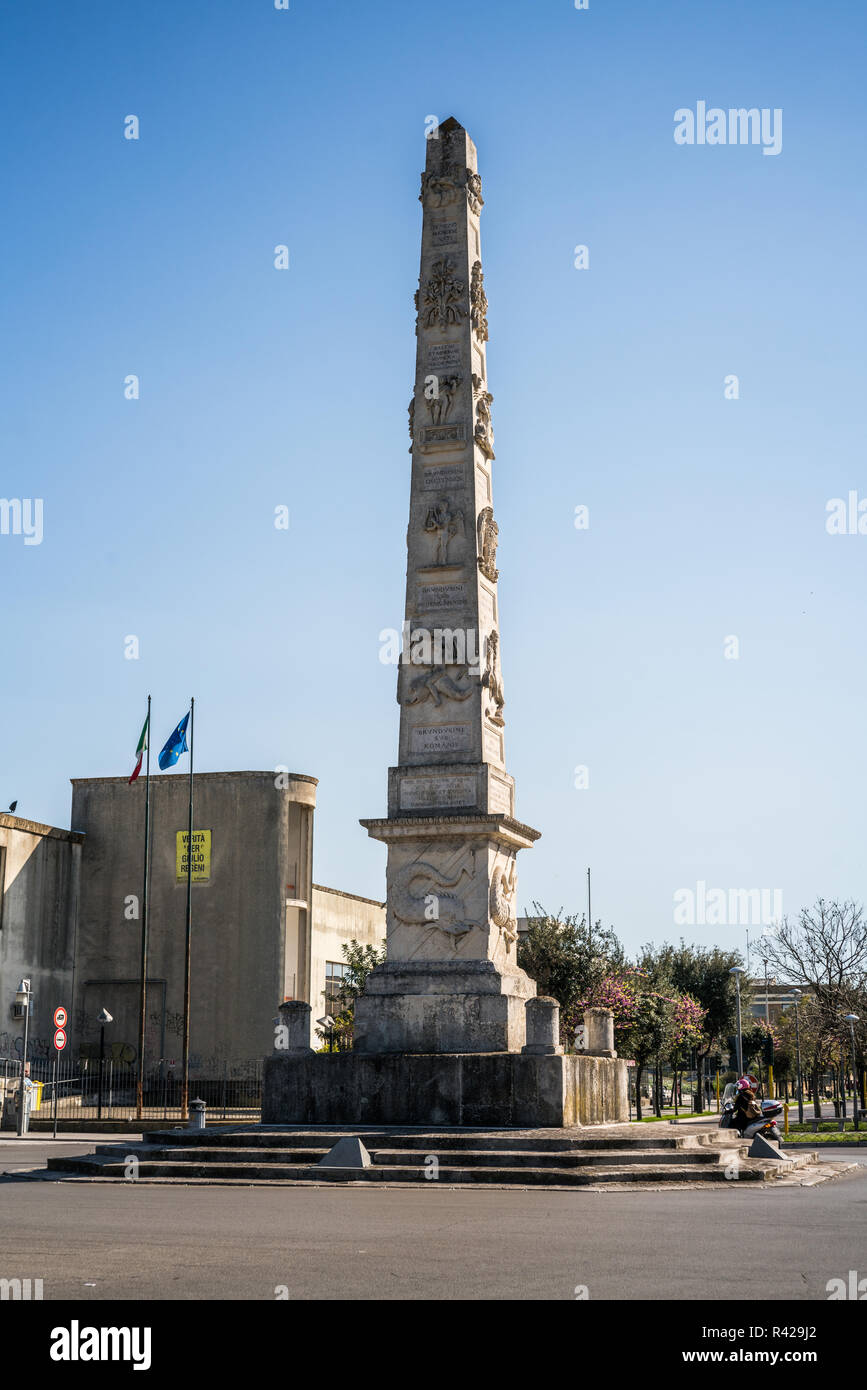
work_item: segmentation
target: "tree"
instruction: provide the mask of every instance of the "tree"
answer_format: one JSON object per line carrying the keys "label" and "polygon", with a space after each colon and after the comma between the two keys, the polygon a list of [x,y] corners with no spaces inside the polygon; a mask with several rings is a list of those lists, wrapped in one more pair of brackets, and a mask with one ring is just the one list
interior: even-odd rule
{"label": "tree", "polygon": [[704,1108],[704,1070],[710,1056],[719,1052],[734,1031],[736,1016],[736,993],[734,981],[730,973],[732,967],[741,963],[739,952],[713,947],[696,947],[681,940],[678,947],[665,943],[660,947],[645,946],[639,958],[641,967],[660,988],[669,988],[696,1001],[703,1012],[701,1031],[693,1043],[696,1053],[699,1108]]}
{"label": "tree", "polygon": [[779,1037],[774,1027],[762,1019],[754,1019],[746,1029],[742,1031],[742,1043],[744,1072],[748,1071],[751,1064],[756,1063],[766,1068],[773,1065],[776,1048],[779,1042]]}
{"label": "tree", "polygon": [[796,1032],[795,1009],[791,1008],[784,1013],[778,1026],[781,1043],[793,1059],[796,1055],[797,1037],[799,1032],[802,1070],[813,1101],[814,1118],[821,1118],[820,1076],[829,1068],[839,1069],[841,1062],[848,1061],[848,1049],[837,1018],[829,1016],[824,1006],[811,996],[805,995],[798,1006],[798,1020]]}
{"label": "tree", "polygon": [[[662,1053],[671,1037],[671,1018],[670,1005],[663,995],[640,982],[635,976],[636,988],[635,1001],[631,1019],[618,1036],[616,1032],[617,1052],[635,1061],[636,1114],[638,1120],[642,1120],[641,1099],[641,1081],[643,1071],[650,1061]],[[655,1088],[655,1113],[660,1114],[658,1088]]]}
{"label": "tree", "polygon": [[556,999],[560,1005],[561,1040],[565,1046],[572,1046],[575,1029],[583,1012],[582,1004],[600,984],[603,978],[624,967],[626,962],[624,951],[613,929],[603,927],[600,921],[589,931],[585,917],[548,913],[537,903],[533,903],[536,914],[528,918],[528,930],[518,942],[517,963],[537,984],[538,991]]}
{"label": "tree", "polygon": [[[795,923],[786,917],[767,938],[766,957],[787,981],[807,988],[823,1016],[823,1027],[829,1038],[817,1054],[831,1054],[830,1037],[835,1034],[839,1039],[833,1050],[844,1069],[849,1062],[843,1017],[850,1012],[858,1014],[861,1021],[855,1030],[857,1075],[862,1075],[865,1063],[865,1039],[867,994],[867,919],[863,905],[850,899],[829,902],[820,897],[811,908],[802,908]],[[814,1093],[818,1094],[818,1081],[815,1077]]]}
{"label": "tree", "polygon": [[[341,950],[348,967],[342,979],[336,1007],[337,1011],[333,1015],[335,1021],[334,1038],[338,1052],[351,1050],[353,1041],[354,1015],[355,1001],[363,992],[367,976],[373,968],[386,961],[386,947],[378,948],[368,944],[363,945],[354,939],[349,944],[344,943]],[[317,1036],[325,1042],[328,1036],[325,1030],[316,1028]]]}
{"label": "tree", "polygon": [[[676,1115],[679,1080],[679,1074],[689,1053],[697,1049],[702,1039],[705,1013],[698,1001],[689,995],[676,992],[667,999],[671,1009],[670,1038],[668,1056],[674,1072],[673,1095]],[[698,1105],[696,1109],[704,1109],[701,1088],[701,1077],[699,1073]]]}
{"label": "tree", "polygon": [[837,1018],[851,1009],[867,992],[867,921],[863,906],[851,900],[827,902],[820,897],[813,907],[802,909],[795,923],[786,918],[766,937],[765,955],[786,982],[806,987],[830,1017]]}
{"label": "tree", "polygon": [[[576,1012],[592,1007],[609,1008],[614,1016],[615,1044],[618,1055],[635,1061],[637,1119],[641,1119],[641,1083],[643,1071],[650,1062],[664,1055],[670,1057],[676,1072],[682,1061],[683,1049],[692,1049],[701,1035],[703,1011],[697,1001],[672,989],[667,983],[655,981],[651,971],[627,964],[611,974],[603,976],[576,1005]],[[654,1089],[656,1114],[661,1114],[658,1084]]]}

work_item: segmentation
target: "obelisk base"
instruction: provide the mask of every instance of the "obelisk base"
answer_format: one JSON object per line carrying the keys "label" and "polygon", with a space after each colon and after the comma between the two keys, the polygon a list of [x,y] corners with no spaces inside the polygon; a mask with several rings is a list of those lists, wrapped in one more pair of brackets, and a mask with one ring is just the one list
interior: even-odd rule
{"label": "obelisk base", "polygon": [[555,1127],[629,1122],[626,1061],[577,1055],[531,1056],[512,1053],[412,1055],[402,1054],[366,1055],[349,1052],[306,1056],[275,1056],[265,1059],[262,1123],[304,1125],[391,1125],[511,1127]]}
{"label": "obelisk base", "polygon": [[501,972],[491,960],[456,960],[450,961],[388,962],[375,968],[367,977],[364,992],[356,1001],[354,1023],[354,1051],[365,1054],[412,1053],[487,1053],[520,1052],[526,1040],[526,1001],[535,995],[536,985],[519,969],[514,974]]}
{"label": "obelisk base", "polygon": [[536,985],[517,964],[514,859],[519,850],[533,845],[539,833],[504,813],[469,811],[455,814],[403,815],[362,822],[372,837],[387,843],[387,961],[370,972],[354,1010],[354,1050],[365,1053],[485,1053],[520,1052],[526,1042],[526,1002],[536,995]]}

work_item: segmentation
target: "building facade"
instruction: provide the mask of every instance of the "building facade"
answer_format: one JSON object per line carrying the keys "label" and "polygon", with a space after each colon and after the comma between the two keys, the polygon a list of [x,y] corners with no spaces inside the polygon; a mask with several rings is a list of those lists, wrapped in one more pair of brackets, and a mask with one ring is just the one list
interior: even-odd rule
{"label": "building facade", "polygon": [[[316,1020],[328,1011],[329,982],[342,975],[344,942],[380,945],[386,933],[384,904],[313,884],[313,836],[317,778],[270,772],[196,773],[194,780],[190,1019],[190,1070],[193,1077],[221,1076],[255,1066],[273,1047],[273,1019],[281,999],[303,999],[312,1006],[311,1043],[317,1047]],[[67,1007],[70,1054],[95,1058],[100,1044],[99,1014],[106,1009],[113,1021],[105,1029],[106,1056],[118,1065],[138,1065],[144,856],[145,779],[129,784],[127,778],[73,779],[71,832],[0,815],[0,993],[6,1049],[0,1036],[0,1057],[21,1055],[24,1023],[13,1011],[19,979],[31,977],[33,992],[28,1056],[49,1055],[54,1007]],[[150,867],[148,885],[148,950],[145,1067],[180,1067],[183,1049],[189,779],[183,774],[162,774],[150,781]]]}
{"label": "building facade", "polygon": [[28,1056],[49,1056],[53,1035],[53,1011],[60,1004],[70,1005],[73,985],[77,904],[83,836],[8,814],[0,814],[0,1062],[21,1058],[24,1030],[23,1007],[14,1003],[20,980],[30,979],[32,995],[30,1008]]}
{"label": "building facade", "polygon": [[312,1006],[314,1027],[317,1018],[333,1013],[341,1007],[341,988],[347,965],[342,949],[354,940],[363,945],[384,946],[386,930],[385,904],[352,894],[313,884],[313,951],[310,994],[304,997]]}

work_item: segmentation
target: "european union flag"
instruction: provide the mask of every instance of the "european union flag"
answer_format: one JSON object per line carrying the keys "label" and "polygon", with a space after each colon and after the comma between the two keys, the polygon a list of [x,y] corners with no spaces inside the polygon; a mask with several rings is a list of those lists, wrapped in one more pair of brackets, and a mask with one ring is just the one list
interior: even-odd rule
{"label": "european union flag", "polygon": [[186,736],[187,727],[190,716],[189,711],[180,722],[167,741],[159,755],[158,761],[160,769],[164,771],[175,764],[178,760],[180,755],[188,751]]}

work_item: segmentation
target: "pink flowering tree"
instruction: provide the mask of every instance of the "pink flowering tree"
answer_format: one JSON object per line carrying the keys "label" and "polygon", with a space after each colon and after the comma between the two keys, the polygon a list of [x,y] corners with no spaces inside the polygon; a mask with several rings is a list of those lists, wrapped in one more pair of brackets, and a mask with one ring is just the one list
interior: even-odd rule
{"label": "pink flowering tree", "polygon": [[646,972],[636,967],[626,967],[602,977],[568,1012],[564,1022],[564,1035],[570,1041],[587,1008],[602,1007],[610,1009],[614,1015],[615,1045],[619,1055],[635,1061],[636,1075],[637,1117],[641,1119],[641,1074],[651,1060],[661,1055],[680,1056],[682,1050],[691,1049],[701,1041],[704,1011],[694,998],[669,989],[655,988]]}

